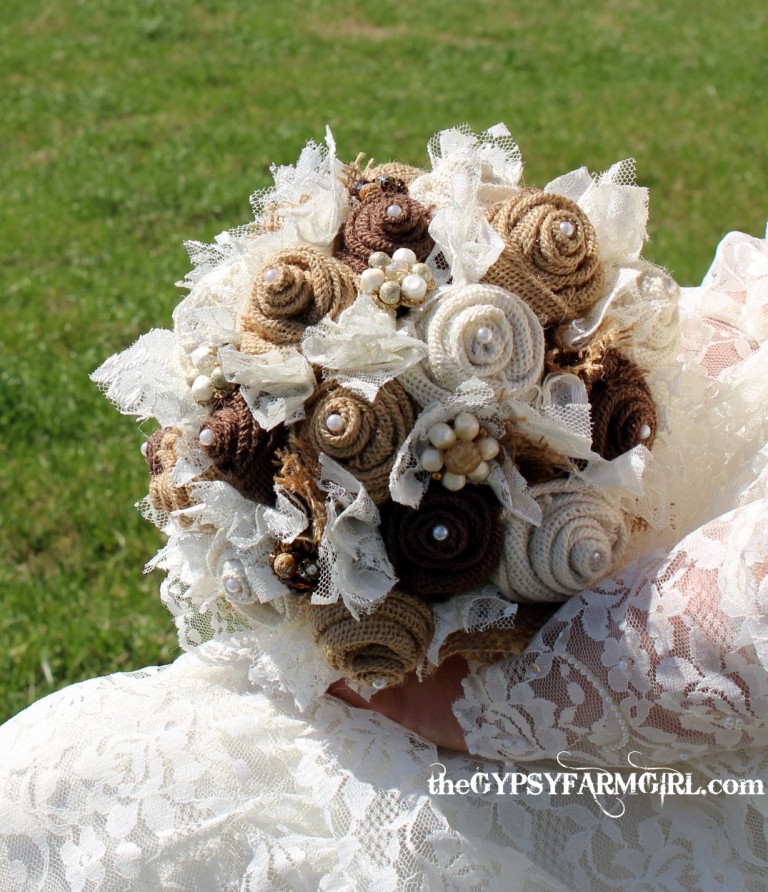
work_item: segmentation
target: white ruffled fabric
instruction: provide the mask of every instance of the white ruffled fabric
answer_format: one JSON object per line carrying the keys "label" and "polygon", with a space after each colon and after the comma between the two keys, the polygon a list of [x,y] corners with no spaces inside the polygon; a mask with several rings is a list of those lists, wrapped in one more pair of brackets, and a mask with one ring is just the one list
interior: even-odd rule
{"label": "white ruffled fabric", "polygon": [[[568,600],[520,658],[471,671],[455,709],[472,755],[444,752],[377,715],[319,695],[334,675],[311,661],[312,644],[282,633],[292,617],[204,645],[167,668],[85,681],[37,703],[0,728],[0,888],[19,890],[266,890],[278,889],[527,890],[669,890],[673,892],[763,890],[768,882],[768,811],[764,796],[624,796],[625,814],[612,818],[589,796],[474,793],[454,797],[429,794],[428,781],[440,762],[451,781],[468,778],[477,770],[558,771],[554,757],[568,749],[570,764],[626,767],[633,750],[643,765],[673,765],[691,774],[694,787],[727,777],[768,780],[768,425],[768,246],[763,241],[736,234],[726,237],[702,289],[687,289],[681,297],[682,351],[679,363],[655,370],[652,384],[663,414],[653,457],[668,470],[674,528],[646,529],[635,562]],[[492,603],[491,612],[466,598],[440,618],[440,628],[509,621]],[[307,684],[304,703],[284,692],[289,640],[295,671]],[[255,549],[230,529],[225,548]],[[210,536],[201,520],[186,535]]]}

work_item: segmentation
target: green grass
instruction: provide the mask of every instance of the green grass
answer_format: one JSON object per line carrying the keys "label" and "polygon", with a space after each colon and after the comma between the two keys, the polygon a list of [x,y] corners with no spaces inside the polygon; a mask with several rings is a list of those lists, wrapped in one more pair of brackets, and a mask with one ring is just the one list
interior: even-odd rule
{"label": "green grass", "polygon": [[619,0],[595,4],[425,0],[421,3],[271,0],[163,1],[12,0],[4,6],[0,32],[0,234],[3,295],[0,322],[0,501],[3,525],[0,546],[0,720],[57,687],[88,676],[171,660],[178,652],[171,620],[158,600],[158,576],[142,577],[140,568],[161,543],[158,535],[131,507],[147,490],[136,424],[113,411],[87,378],[90,370],[152,326],[166,327],[180,294],[172,285],[188,269],[182,239],[204,240],[249,219],[248,194],[268,183],[268,163],[292,163],[307,138],[321,139],[326,122],[333,127],[344,159],[363,151],[378,158],[426,164],[424,145],[434,131],[467,120],[477,129],[505,120],[524,151],[527,183],[539,185],[575,166],[599,170],[630,154],[637,158],[639,181],[652,187],[649,256],[690,285],[701,279],[718,239],[731,228],[762,234],[768,207],[764,153],[768,135],[764,43],[768,12],[763,0],[690,4]]}

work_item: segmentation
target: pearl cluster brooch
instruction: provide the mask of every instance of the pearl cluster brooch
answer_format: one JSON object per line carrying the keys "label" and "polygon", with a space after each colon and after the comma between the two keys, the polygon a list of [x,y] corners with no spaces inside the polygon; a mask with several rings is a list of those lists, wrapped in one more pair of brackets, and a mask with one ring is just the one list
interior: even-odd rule
{"label": "pearl cluster brooch", "polygon": [[429,444],[420,455],[421,467],[432,474],[434,479],[439,479],[444,487],[451,491],[457,491],[463,488],[467,482],[483,483],[491,473],[490,463],[500,452],[500,443],[482,428],[476,416],[466,411],[457,415],[451,424],[444,422],[435,423],[428,431]]}
{"label": "pearl cluster brooch", "polygon": [[391,257],[383,251],[374,252],[368,259],[369,268],[363,271],[360,277],[361,290],[381,306],[388,309],[407,308],[418,306],[425,300],[427,293],[436,287],[431,270],[427,264],[418,262],[416,255],[410,248],[397,248]]}
{"label": "pearl cluster brooch", "polygon": [[206,404],[224,396],[233,391],[237,385],[227,381],[224,375],[216,354],[209,348],[205,346],[200,346],[193,350],[188,357],[191,367],[187,380],[190,386],[193,398],[200,404]]}

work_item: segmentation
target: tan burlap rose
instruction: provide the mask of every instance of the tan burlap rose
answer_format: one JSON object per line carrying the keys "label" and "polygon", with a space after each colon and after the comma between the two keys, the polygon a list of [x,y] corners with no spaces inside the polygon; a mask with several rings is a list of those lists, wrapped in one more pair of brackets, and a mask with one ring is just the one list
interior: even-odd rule
{"label": "tan burlap rose", "polygon": [[487,215],[492,226],[505,242],[505,249],[486,274],[483,281],[502,287],[518,295],[527,303],[544,326],[556,325],[579,316],[600,298],[602,291],[604,274],[598,251],[597,237],[591,222],[576,204],[563,196],[534,189],[526,189],[508,200],[491,208]]}
{"label": "tan burlap rose", "polygon": [[340,312],[353,303],[357,294],[354,277],[344,264],[312,248],[298,246],[275,252],[263,265],[254,280],[249,301],[240,321],[242,331],[241,352],[255,354],[267,352],[277,346],[299,345],[306,327],[318,323],[325,315],[335,319]]}
{"label": "tan burlap rose", "polygon": [[347,678],[378,687],[401,684],[407,675],[421,664],[434,633],[434,621],[431,609],[421,601],[396,589],[386,596],[373,613],[355,619],[341,601],[328,605],[308,605],[307,611],[312,637],[331,667],[344,673]]}
{"label": "tan burlap rose", "polygon": [[509,629],[497,629],[491,628],[480,631],[471,631],[459,630],[448,635],[439,650],[438,660],[440,664],[450,656],[459,655],[468,660],[488,664],[521,654],[528,646],[534,637],[557,610],[557,605],[543,604],[520,604],[514,618],[514,626]]}
{"label": "tan burlap rose", "polygon": [[593,450],[610,461],[640,444],[650,449],[653,444],[657,429],[657,417],[655,404],[649,387],[641,370],[617,349],[606,351],[598,363],[583,374],[589,395],[592,424]]}
{"label": "tan burlap rose", "polygon": [[425,261],[435,244],[428,231],[431,215],[429,210],[403,193],[391,193],[381,192],[360,203],[350,214],[337,238],[333,254],[359,274],[366,269],[371,254],[380,251],[392,255],[396,249],[403,247],[413,249],[418,261]]}
{"label": "tan burlap rose", "polygon": [[[176,428],[168,427],[157,431],[147,440],[146,457],[151,477],[150,481],[149,502],[156,511],[169,513],[191,507],[195,503],[189,486],[175,486],[170,479],[177,460],[176,442],[182,437],[182,432]],[[196,478],[196,482],[214,479],[214,473],[212,469]],[[192,523],[191,519],[182,516],[178,519],[185,527]]]}
{"label": "tan burlap rose", "polygon": [[629,537],[629,523],[619,504],[601,491],[575,478],[566,478],[532,486],[530,492],[541,508],[543,517],[540,526],[534,526],[521,518],[509,517],[506,524],[502,557],[493,575],[493,581],[510,600],[557,602],[588,589],[618,565]]}
{"label": "tan burlap rose", "polygon": [[[273,504],[275,500],[273,480],[276,471],[275,454],[285,444],[286,434],[284,427],[280,425],[268,431],[262,429],[256,421],[243,396],[238,392],[225,400],[201,425],[201,447],[213,463],[217,477],[232,485],[241,495],[260,503]],[[212,442],[206,443],[212,437]]]}
{"label": "tan burlap rose", "polygon": [[296,436],[306,442],[316,454],[324,453],[345,468],[362,483],[371,499],[379,506],[389,498],[389,476],[398,450],[412,429],[415,418],[414,408],[409,397],[400,384],[392,381],[381,387],[373,403],[356,393],[332,383],[322,384],[307,405],[307,418],[297,425]]}

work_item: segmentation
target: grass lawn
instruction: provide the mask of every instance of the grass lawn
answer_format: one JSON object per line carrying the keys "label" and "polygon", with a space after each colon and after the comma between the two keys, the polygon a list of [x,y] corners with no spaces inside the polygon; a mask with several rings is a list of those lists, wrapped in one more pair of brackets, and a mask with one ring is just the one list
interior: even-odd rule
{"label": "grass lawn", "polygon": [[179,651],[170,617],[158,601],[158,576],[142,577],[141,567],[160,545],[159,534],[131,507],[146,493],[147,477],[135,422],[116,413],[87,379],[90,371],[152,326],[165,327],[180,295],[173,284],[188,269],[182,239],[209,240],[219,231],[249,220],[248,194],[268,182],[268,162],[292,163],[308,138],[322,139],[325,123],[333,126],[343,159],[365,153],[426,165],[425,142],[434,131],[468,120],[477,130],[504,120],[522,147],[528,184],[539,185],[578,165],[599,171],[630,154],[637,159],[639,182],[652,187],[649,259],[668,267],[684,285],[700,281],[720,236],[734,228],[762,235],[768,213],[765,149],[768,140],[765,53],[768,8],[763,0],[706,0],[694,5],[654,0],[611,0],[599,3],[422,0],[420,4],[342,0],[200,0],[196,3],[104,0],[7,0],[0,25],[0,233],[3,301],[0,307],[0,512],[0,721],[50,691],[85,677],[171,660]]}

